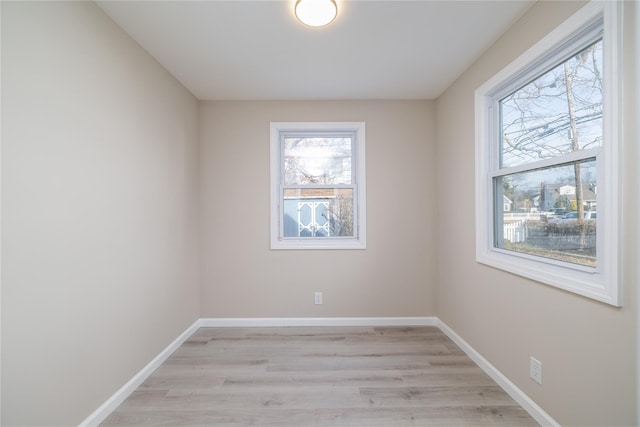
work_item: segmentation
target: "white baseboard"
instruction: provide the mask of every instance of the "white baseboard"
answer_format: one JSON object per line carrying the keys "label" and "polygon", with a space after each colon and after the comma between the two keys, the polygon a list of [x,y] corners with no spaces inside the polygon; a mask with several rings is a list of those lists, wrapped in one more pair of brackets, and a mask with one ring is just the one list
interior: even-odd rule
{"label": "white baseboard", "polygon": [[542,426],[560,427],[560,424],[556,421],[538,405],[488,361],[470,345],[441,320],[437,319],[436,326],[453,341],[486,373],[508,394],[520,405]]}
{"label": "white baseboard", "polygon": [[138,387],[182,344],[201,327],[294,327],[323,326],[436,326],[452,340],[486,373],[539,423],[543,426],[561,427],[558,423],[538,405],[441,320],[436,317],[352,317],[340,318],[329,317],[325,318],[203,318],[198,320],[184,332],[103,404],[81,423],[80,427],[96,426],[103,421]]}
{"label": "white baseboard", "polygon": [[144,367],[97,409],[82,422],[79,425],[79,427],[88,427],[97,426],[102,422],[135,390],[175,351],[198,329],[200,320],[198,320],[188,328],[149,363]]}
{"label": "white baseboard", "polygon": [[329,317],[324,318],[206,318],[200,319],[200,327],[298,327],[321,326],[435,326],[437,318],[433,317],[347,317],[343,318]]}

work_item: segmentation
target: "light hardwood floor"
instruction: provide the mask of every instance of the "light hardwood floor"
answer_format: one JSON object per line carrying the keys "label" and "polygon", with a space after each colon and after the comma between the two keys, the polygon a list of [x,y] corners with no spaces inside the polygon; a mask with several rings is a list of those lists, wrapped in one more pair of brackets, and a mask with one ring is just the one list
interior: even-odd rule
{"label": "light hardwood floor", "polygon": [[286,328],[201,328],[191,337],[116,410],[104,421],[103,426],[173,425],[240,426],[532,426],[539,425],[436,327],[290,327]]}

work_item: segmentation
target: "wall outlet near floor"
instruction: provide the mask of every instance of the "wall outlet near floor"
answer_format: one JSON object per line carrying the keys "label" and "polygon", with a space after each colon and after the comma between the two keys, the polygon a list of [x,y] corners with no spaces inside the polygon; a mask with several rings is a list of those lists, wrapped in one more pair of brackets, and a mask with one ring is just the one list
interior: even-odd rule
{"label": "wall outlet near floor", "polygon": [[539,384],[542,385],[542,363],[536,359],[532,356],[530,358],[530,377]]}
{"label": "wall outlet near floor", "polygon": [[323,293],[321,292],[315,292],[314,295],[314,302],[316,305],[320,305],[323,304]]}

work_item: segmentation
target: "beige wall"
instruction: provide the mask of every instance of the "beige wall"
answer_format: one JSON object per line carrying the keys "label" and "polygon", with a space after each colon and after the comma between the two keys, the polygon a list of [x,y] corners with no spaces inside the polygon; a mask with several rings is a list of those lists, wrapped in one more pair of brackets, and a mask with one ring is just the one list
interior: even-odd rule
{"label": "beige wall", "polygon": [[2,2],[2,425],[77,425],[199,317],[197,263],[197,101],[91,2],[60,3]]}
{"label": "beige wall", "polygon": [[[434,103],[429,101],[370,102],[201,102],[200,122],[201,128],[201,183],[202,317],[222,317],[426,316],[435,314],[435,149]],[[366,121],[367,213],[367,250],[300,251],[269,250],[269,125],[271,121]],[[313,291],[324,291],[324,305],[313,304]]]}
{"label": "beige wall", "polygon": [[[624,207],[624,307],[619,309],[475,263],[475,234],[472,205],[474,198],[474,90],[541,38],[582,5],[576,2],[539,2],[437,100],[438,206],[438,316],[459,334],[562,425],[587,426],[636,425],[637,391],[635,387],[636,369],[637,310],[636,225],[639,220],[636,199],[624,196],[637,194],[636,136],[633,132],[633,105],[629,96],[625,110],[627,122],[626,137],[630,143],[625,149],[626,167],[621,198],[628,201]],[[529,358],[532,354],[543,363],[543,386],[538,386],[528,375]],[[633,63],[632,23],[628,19],[625,57]],[[634,93],[634,71],[628,67],[625,93]],[[449,198],[446,190],[453,187],[458,190],[457,197]]]}

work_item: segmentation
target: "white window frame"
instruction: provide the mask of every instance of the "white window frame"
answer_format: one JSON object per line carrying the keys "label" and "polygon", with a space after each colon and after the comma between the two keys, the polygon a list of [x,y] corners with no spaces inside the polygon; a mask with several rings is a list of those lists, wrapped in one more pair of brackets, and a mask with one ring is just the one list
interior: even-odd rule
{"label": "white window frame", "polygon": [[[475,94],[476,186],[476,261],[481,263],[616,306],[622,306],[621,280],[619,276],[621,222],[619,194],[622,190],[621,186],[622,166],[619,153],[622,149],[621,131],[622,71],[621,35],[622,2],[604,2],[592,1],[476,90]],[[602,24],[604,84],[603,146],[597,149],[571,153],[573,161],[595,156],[597,164],[598,202],[597,235],[596,239],[597,267],[591,268],[498,248],[494,241],[495,230],[494,211],[493,177],[504,174],[507,168],[499,169],[498,102],[501,96],[512,92],[545,72],[565,54],[587,40],[585,33],[597,23]],[[535,164],[540,167],[551,166],[555,161],[543,160]],[[518,173],[519,167],[509,168],[509,173]]]}
{"label": "white window frame", "polygon": [[[271,249],[366,249],[366,183],[365,160],[365,122],[270,122],[270,167],[271,201],[270,226],[271,230]],[[288,132],[321,133],[336,132],[354,132],[356,136],[352,150],[352,168],[355,168],[353,175],[354,201],[354,237],[305,237],[301,238],[289,237],[283,237],[282,215],[283,189],[283,155],[282,134]]]}

